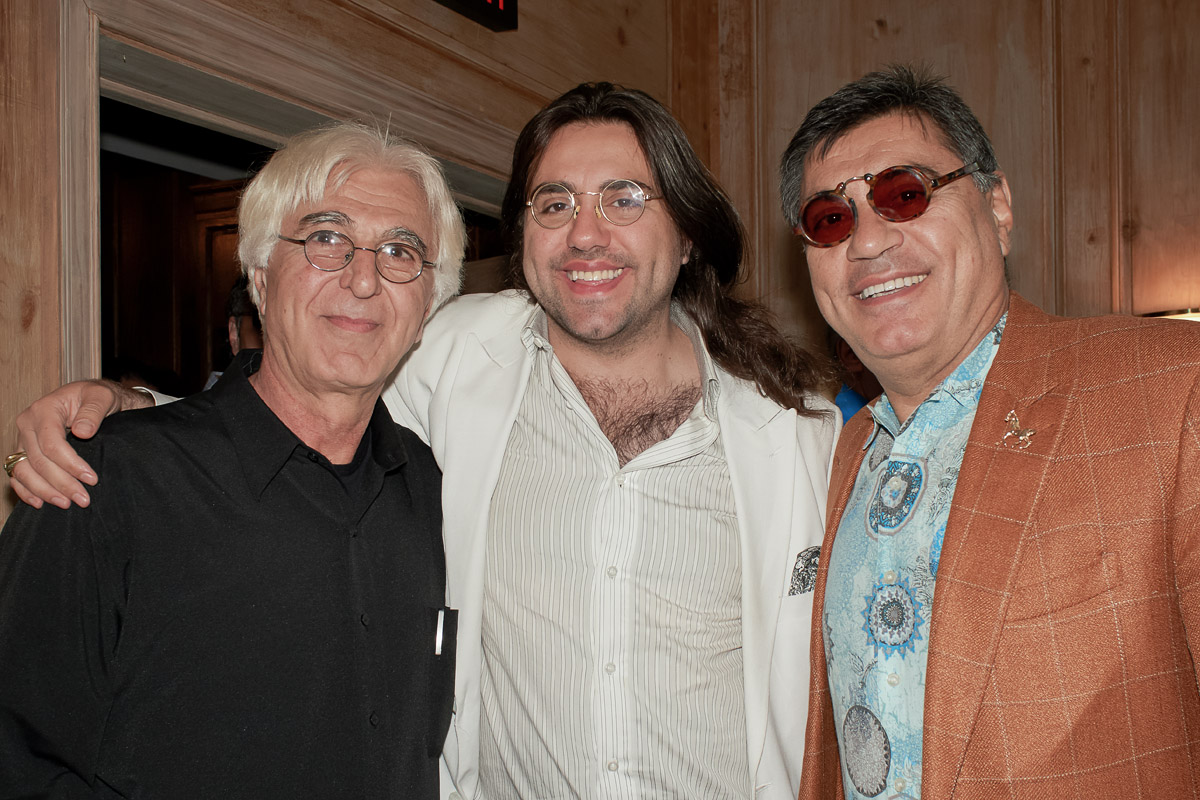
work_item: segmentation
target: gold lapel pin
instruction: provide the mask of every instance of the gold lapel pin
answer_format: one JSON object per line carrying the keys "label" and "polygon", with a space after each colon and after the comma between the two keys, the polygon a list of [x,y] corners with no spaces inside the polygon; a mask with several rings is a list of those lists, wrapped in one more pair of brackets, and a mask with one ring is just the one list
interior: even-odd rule
{"label": "gold lapel pin", "polygon": [[1006,415],[1005,420],[1008,425],[1008,429],[1004,434],[1001,440],[997,445],[1016,448],[1022,450],[1027,448],[1032,444],[1031,440],[1036,431],[1032,428],[1021,428],[1018,416],[1014,408]]}

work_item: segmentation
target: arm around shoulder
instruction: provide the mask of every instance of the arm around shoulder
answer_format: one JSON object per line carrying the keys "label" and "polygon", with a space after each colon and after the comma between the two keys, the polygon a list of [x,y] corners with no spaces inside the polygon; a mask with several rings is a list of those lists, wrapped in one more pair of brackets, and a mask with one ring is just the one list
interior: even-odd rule
{"label": "arm around shoulder", "polygon": [[36,401],[18,415],[16,422],[18,433],[18,452],[23,452],[27,457],[14,466],[11,473],[12,487],[22,501],[36,508],[47,502],[65,510],[72,502],[81,506],[89,505],[90,497],[84,485],[95,485],[98,479],[94,469],[66,442],[67,431],[82,439],[93,437],[105,417],[119,411],[153,405],[155,399],[142,392],[130,390],[110,380],[86,380],[67,384]]}

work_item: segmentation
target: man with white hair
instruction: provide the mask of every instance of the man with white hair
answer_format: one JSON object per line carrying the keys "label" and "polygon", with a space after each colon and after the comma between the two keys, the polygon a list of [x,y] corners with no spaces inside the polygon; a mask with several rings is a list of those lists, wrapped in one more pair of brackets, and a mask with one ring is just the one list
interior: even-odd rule
{"label": "man with white hair", "polygon": [[378,397],[402,357],[420,337],[426,319],[458,286],[464,245],[463,225],[435,159],[381,131],[344,123],[300,135],[279,151],[249,185],[241,202],[239,254],[264,325],[264,350],[243,352],[212,390],[164,407],[123,415],[93,439],[74,443],[110,480],[93,492],[89,508],[16,510],[0,538],[0,790],[5,796],[288,797],[354,798],[437,797],[437,762],[451,714],[456,616],[446,606],[439,469],[428,447],[413,433],[394,424]]}

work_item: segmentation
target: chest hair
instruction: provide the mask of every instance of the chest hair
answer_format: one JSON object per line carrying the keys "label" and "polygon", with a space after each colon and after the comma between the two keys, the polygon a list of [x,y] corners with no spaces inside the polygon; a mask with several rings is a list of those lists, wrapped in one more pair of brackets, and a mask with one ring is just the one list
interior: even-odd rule
{"label": "chest hair", "polygon": [[700,384],[681,384],[662,391],[655,391],[647,381],[618,382],[575,378],[575,382],[581,394],[593,413],[602,431],[613,446],[621,466],[653,445],[668,438],[689,416],[701,396]]}

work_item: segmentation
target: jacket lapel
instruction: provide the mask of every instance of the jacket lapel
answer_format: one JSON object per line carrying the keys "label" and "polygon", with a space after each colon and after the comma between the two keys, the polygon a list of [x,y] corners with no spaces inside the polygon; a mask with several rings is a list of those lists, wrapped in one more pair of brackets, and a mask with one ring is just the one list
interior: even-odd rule
{"label": "jacket lapel", "polygon": [[492,339],[465,342],[451,379],[440,384],[431,403],[431,426],[444,452],[443,514],[447,569],[448,604],[460,608],[455,697],[455,719],[444,749],[445,760],[461,792],[471,793],[477,780],[482,649],[481,636],[488,515],[506,444],[530,374],[528,354],[519,338],[506,331]]}
{"label": "jacket lapel", "polygon": [[780,609],[782,589],[789,577],[790,528],[797,491],[794,459],[782,458],[781,453],[793,454],[795,448],[783,446],[796,440],[795,417],[770,401],[750,397],[744,386],[722,372],[721,377],[720,428],[737,509],[742,569],[742,614],[743,658],[748,746],[752,774],[756,772],[765,741],[769,675],[772,648]]}
{"label": "jacket lapel", "polygon": [[1035,521],[1045,476],[1059,443],[1072,395],[1057,388],[1057,371],[1035,324],[1046,316],[1014,295],[1002,344],[987,377],[964,456],[945,533],[935,592],[925,695],[922,796],[951,798],[995,661],[1002,629],[1026,536]]}
{"label": "jacket lapel", "polygon": [[814,592],[811,629],[810,674],[810,695],[806,731],[801,800],[822,800],[843,795],[836,730],[828,681],[824,642],[823,610],[827,581],[829,556],[857,474],[866,453],[864,448],[874,424],[869,414],[861,414],[848,421],[840,436],[833,460],[830,478],[831,493]]}

